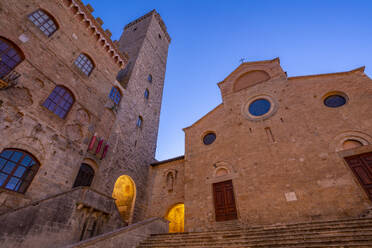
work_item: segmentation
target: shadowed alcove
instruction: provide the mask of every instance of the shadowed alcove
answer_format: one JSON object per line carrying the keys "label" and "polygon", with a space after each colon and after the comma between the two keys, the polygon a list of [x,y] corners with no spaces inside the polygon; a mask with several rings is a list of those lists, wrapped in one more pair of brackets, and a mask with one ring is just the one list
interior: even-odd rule
{"label": "shadowed alcove", "polygon": [[121,175],[117,180],[115,184],[113,192],[112,197],[116,199],[116,201],[115,202],[118,208],[120,214],[123,220],[128,223],[131,223],[132,219],[134,206],[136,195],[136,187],[134,182],[131,177],[130,177],[126,175]]}
{"label": "shadowed alcove", "polygon": [[184,204],[182,203],[178,203],[180,204],[176,204],[170,208],[165,217],[169,222],[170,220],[169,227],[169,232],[171,233],[180,232],[184,232],[184,214],[185,216],[184,209]]}

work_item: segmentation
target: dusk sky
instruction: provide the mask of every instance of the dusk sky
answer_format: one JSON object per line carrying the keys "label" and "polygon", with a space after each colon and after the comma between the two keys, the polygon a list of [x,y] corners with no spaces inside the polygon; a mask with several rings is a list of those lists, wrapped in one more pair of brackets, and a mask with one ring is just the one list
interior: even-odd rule
{"label": "dusk sky", "polygon": [[109,28],[113,34],[112,40],[119,39],[124,26],[155,8],[161,14],[172,40],[169,50],[161,113],[159,134],[156,159],[163,160],[184,154],[184,135],[183,128],[191,125],[211,110],[222,101],[217,83],[221,81],[240,64],[239,59],[244,58],[248,61],[266,60],[280,57],[281,67],[291,76],[347,71],[366,65],[366,74],[372,78],[372,0],[349,1],[333,0],[249,0],[241,1],[199,0],[135,1],[113,0],[82,0],[85,4],[90,3],[95,10],[92,15],[101,17],[104,22],[103,29]]}

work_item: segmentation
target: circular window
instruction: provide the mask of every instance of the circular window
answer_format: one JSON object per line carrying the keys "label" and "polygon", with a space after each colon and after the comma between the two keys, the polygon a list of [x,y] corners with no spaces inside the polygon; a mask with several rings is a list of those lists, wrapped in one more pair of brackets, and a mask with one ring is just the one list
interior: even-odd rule
{"label": "circular window", "polygon": [[258,100],[254,100],[249,106],[249,113],[254,116],[261,116],[269,112],[269,111],[271,107],[271,103],[266,99],[256,99]]}
{"label": "circular window", "polygon": [[328,107],[336,108],[337,107],[343,106],[347,102],[346,97],[339,94],[334,94],[336,95],[331,95],[325,98],[324,100],[324,104]]}
{"label": "circular window", "polygon": [[209,145],[213,143],[214,142],[216,138],[216,134],[214,133],[210,133],[206,134],[203,138],[203,142],[205,145]]}

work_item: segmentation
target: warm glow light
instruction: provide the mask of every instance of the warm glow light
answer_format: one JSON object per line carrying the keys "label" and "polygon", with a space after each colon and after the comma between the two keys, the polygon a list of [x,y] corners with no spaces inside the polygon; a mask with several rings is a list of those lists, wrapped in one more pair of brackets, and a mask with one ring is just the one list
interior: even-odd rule
{"label": "warm glow light", "polygon": [[115,184],[113,192],[112,197],[116,199],[115,203],[116,203],[117,206],[121,216],[124,221],[129,222],[132,209],[133,203],[135,199],[135,191],[136,191],[134,182],[133,181],[129,176],[123,175],[118,178]]}
{"label": "warm glow light", "polygon": [[170,221],[169,226],[169,231],[170,233],[177,232],[184,232],[184,204],[177,204],[171,208],[165,218]]}

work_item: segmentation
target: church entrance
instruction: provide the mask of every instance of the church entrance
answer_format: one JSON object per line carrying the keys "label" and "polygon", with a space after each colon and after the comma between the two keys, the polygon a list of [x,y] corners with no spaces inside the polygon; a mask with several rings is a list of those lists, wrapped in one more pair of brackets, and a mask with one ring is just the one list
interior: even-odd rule
{"label": "church entrance", "polygon": [[225,221],[230,220],[237,219],[237,213],[234,194],[232,182],[232,180],[216,183],[213,184],[214,203],[215,207],[215,211],[216,221]]}
{"label": "church entrance", "polygon": [[370,153],[366,153],[348,157],[345,158],[345,160],[362,186],[366,192],[369,198],[372,200],[372,152],[368,152]]}

